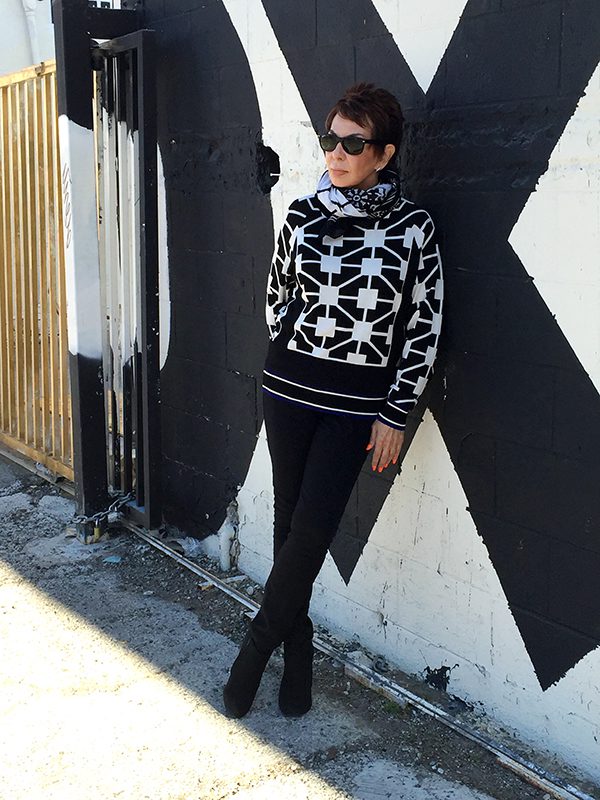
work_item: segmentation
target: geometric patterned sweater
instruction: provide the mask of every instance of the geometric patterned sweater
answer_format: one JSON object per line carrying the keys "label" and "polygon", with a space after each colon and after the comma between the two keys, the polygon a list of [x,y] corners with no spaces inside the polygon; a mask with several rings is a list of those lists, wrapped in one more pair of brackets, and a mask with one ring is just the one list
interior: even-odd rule
{"label": "geometric patterned sweater", "polygon": [[441,322],[443,287],[440,253],[435,240],[433,223],[428,213],[404,198],[385,217],[345,217],[337,230],[323,228],[331,216],[314,193],[292,202],[277,241],[268,279],[266,313],[270,342],[263,378],[263,390],[276,397],[329,412],[377,418],[396,429],[404,429],[407,415],[424,389],[436,354]]}

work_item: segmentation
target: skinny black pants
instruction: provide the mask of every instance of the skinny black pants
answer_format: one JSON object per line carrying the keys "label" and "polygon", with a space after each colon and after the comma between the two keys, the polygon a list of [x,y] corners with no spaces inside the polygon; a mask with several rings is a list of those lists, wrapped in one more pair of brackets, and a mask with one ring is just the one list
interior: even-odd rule
{"label": "skinny black pants", "polygon": [[268,445],[273,467],[274,511],[274,563],[266,583],[262,605],[250,625],[252,635],[258,648],[266,652],[312,627],[308,613],[313,584],[319,572],[365,458],[373,419],[313,410],[274,397],[264,392],[263,405]]}

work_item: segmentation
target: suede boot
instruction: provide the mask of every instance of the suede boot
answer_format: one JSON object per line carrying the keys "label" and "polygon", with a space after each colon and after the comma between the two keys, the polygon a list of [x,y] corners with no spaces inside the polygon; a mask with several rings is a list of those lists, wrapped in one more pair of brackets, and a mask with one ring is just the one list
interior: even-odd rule
{"label": "suede boot", "polygon": [[279,692],[279,707],[284,716],[293,717],[301,716],[309,711],[312,705],[312,669],[314,649],[312,644],[313,632],[313,626],[309,617],[305,616],[301,623],[284,642],[284,670]]}
{"label": "suede boot", "polygon": [[223,697],[225,708],[229,715],[235,718],[241,718],[250,710],[260,683],[264,671],[271,655],[272,651],[266,653],[259,650],[256,645],[249,629],[246,634],[237,657],[232,665],[229,678],[223,690]]}

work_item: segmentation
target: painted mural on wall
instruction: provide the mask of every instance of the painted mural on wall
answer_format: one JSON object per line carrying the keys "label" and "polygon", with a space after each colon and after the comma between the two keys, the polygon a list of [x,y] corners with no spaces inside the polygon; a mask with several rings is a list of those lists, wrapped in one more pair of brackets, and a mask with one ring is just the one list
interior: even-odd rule
{"label": "painted mural on wall", "polygon": [[[267,339],[263,313],[264,290],[274,239],[274,223],[283,216],[268,196],[279,169],[289,192],[301,186],[309,193],[318,170],[317,156],[305,139],[321,129],[326,112],[345,87],[359,79],[373,81],[397,93],[407,118],[402,170],[406,196],[426,206],[441,232],[448,296],[441,354],[431,383],[412,420],[409,441],[428,405],[467,498],[468,510],[489,553],[542,689],[552,686],[600,642],[600,601],[594,589],[600,564],[600,408],[597,341],[569,329],[576,285],[582,307],[597,264],[579,264],[578,242],[586,215],[556,211],[552,231],[539,230],[536,209],[559,149],[600,61],[600,12],[594,0],[551,0],[536,4],[489,0],[432,4],[431,26],[416,3],[384,0],[298,4],[279,0],[211,2],[149,0],[145,5],[146,22],[157,31],[159,46],[159,137],[165,177],[172,319],[169,353],[162,371],[162,390],[167,518],[188,531],[216,532],[248,471],[261,425],[260,377]],[[330,553],[348,584],[394,481],[364,470]],[[246,50],[238,33],[253,5],[266,16],[298,95],[298,116],[279,137],[267,118],[280,120],[282,99],[267,91],[275,78],[250,64],[247,52],[261,25],[248,26]],[[424,49],[402,34],[401,14],[423,17]],[[550,261],[557,247],[543,244],[545,235],[556,238],[560,231],[560,259]],[[563,282],[551,271],[569,271]]]}

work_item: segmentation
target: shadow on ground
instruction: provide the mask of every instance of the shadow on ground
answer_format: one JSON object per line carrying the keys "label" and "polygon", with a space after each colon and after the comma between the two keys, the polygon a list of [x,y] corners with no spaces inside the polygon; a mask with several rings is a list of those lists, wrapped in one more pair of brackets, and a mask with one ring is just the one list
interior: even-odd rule
{"label": "shadow on ground", "polygon": [[272,657],[251,713],[240,721],[225,718],[221,690],[246,625],[243,607],[216,589],[201,590],[199,579],[127,532],[88,547],[64,534],[74,512],[74,501],[54,486],[6,460],[0,458],[0,610],[2,646],[3,720],[0,747],[9,765],[4,789],[11,798],[153,798],[272,798],[403,798],[413,800],[538,799],[545,795],[499,767],[491,756],[424,716],[391,703],[347,679],[342,670],[322,655],[316,662],[314,709],[300,720],[285,719],[276,706],[282,664],[279,652]]}

